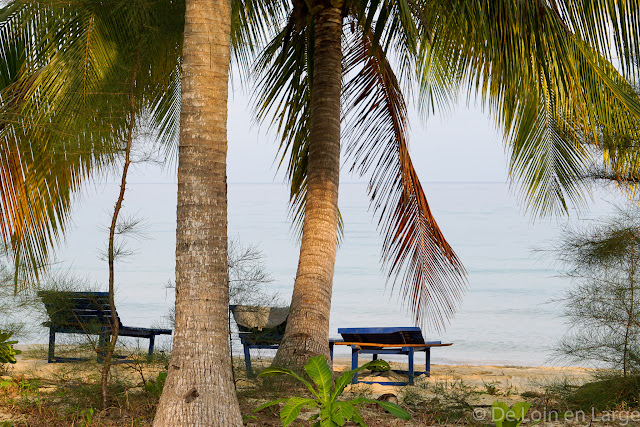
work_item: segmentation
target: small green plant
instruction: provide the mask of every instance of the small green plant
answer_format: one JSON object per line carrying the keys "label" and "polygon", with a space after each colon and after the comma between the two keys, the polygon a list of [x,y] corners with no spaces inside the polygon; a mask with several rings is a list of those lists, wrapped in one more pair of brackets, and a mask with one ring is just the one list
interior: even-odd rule
{"label": "small green plant", "polygon": [[516,402],[511,408],[503,402],[496,401],[492,404],[491,413],[492,421],[495,423],[496,427],[517,427],[522,423],[526,414],[529,410],[531,406],[531,403],[523,402]]}
{"label": "small green plant", "polygon": [[483,384],[485,388],[485,392],[490,395],[494,396],[499,394],[499,392],[498,383],[494,381],[489,383],[483,382]]}
{"label": "small green plant", "polygon": [[94,408],[88,408],[86,409],[81,411],[81,415],[82,415],[84,419],[82,421],[82,426],[88,426],[92,423],[94,415],[95,415],[96,411]]}
{"label": "small green plant", "polygon": [[12,341],[9,339],[13,336],[13,332],[0,332],[0,364],[9,363],[15,364],[17,362],[15,356],[16,355],[22,352],[13,348],[13,345],[19,342],[14,340]]}
{"label": "small green plant", "polygon": [[342,373],[334,382],[332,372],[323,356],[317,356],[310,359],[304,368],[308,375],[315,384],[315,386],[294,372],[288,369],[275,367],[264,369],[258,377],[269,377],[284,374],[294,377],[305,385],[312,394],[314,398],[298,397],[283,398],[268,402],[256,408],[253,412],[284,402],[284,406],[280,412],[281,421],[283,426],[288,426],[297,418],[303,408],[319,408],[319,413],[310,417],[308,421],[315,421],[314,426],[342,426],[348,421],[353,421],[362,426],[366,426],[360,412],[358,406],[367,403],[376,403],[393,415],[404,420],[410,420],[410,414],[394,403],[373,400],[361,396],[349,401],[337,401],[346,387],[350,384],[356,372],[373,367],[389,367],[388,363],[383,360],[376,360],[368,363],[356,369]]}
{"label": "small green plant", "polygon": [[146,391],[157,398],[159,398],[162,392],[167,375],[167,372],[159,372],[155,381],[152,380],[147,382],[144,387]]}
{"label": "small green plant", "polygon": [[410,405],[415,406],[424,403],[426,399],[420,388],[413,386],[405,386],[400,389],[398,395],[399,401],[405,405]]}

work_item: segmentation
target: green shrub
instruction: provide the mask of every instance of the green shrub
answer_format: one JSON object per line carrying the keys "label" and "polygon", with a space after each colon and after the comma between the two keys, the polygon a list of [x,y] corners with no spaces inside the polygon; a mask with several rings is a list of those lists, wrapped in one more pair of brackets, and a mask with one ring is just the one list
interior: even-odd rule
{"label": "green shrub", "polygon": [[167,376],[167,372],[159,372],[155,381],[153,380],[146,382],[145,386],[145,390],[157,398],[159,398],[162,393],[165,382]]}
{"label": "green shrub", "polygon": [[336,380],[334,384],[332,371],[323,356],[317,356],[310,359],[304,368],[308,375],[315,384],[315,386],[292,371],[288,369],[274,367],[265,369],[260,373],[258,377],[269,377],[284,374],[291,376],[303,383],[314,397],[295,397],[279,399],[265,403],[254,410],[255,412],[280,403],[286,402],[280,413],[281,422],[283,426],[289,426],[299,415],[302,408],[319,408],[319,413],[310,417],[308,421],[315,421],[314,426],[330,427],[335,426],[343,426],[348,421],[353,421],[362,426],[366,426],[357,406],[367,403],[376,403],[393,415],[404,420],[410,420],[410,414],[394,403],[374,400],[363,397],[358,397],[349,401],[338,401],[337,399],[352,380],[356,372],[373,367],[390,369],[388,363],[383,360],[376,360],[368,363],[356,369],[342,373]]}
{"label": "green shrub", "polygon": [[623,403],[627,404],[634,407],[640,404],[640,376],[621,376],[599,381],[585,384],[578,388],[573,394],[568,397],[569,402],[574,404],[584,411],[591,411],[591,408],[601,411],[613,409]]}
{"label": "green shrub", "polygon": [[22,352],[13,348],[13,345],[18,343],[18,341],[9,341],[13,334],[13,332],[0,332],[0,364],[9,363],[15,364],[16,362],[15,355],[19,354]]}

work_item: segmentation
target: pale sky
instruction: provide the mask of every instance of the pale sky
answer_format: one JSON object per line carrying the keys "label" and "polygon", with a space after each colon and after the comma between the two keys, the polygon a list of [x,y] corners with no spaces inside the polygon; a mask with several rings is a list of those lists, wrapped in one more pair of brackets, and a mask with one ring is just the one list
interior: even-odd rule
{"label": "pale sky", "polygon": [[[415,110],[410,112],[410,148],[413,161],[422,182],[508,182],[507,163],[502,136],[496,131],[491,119],[474,106],[467,107],[465,102],[460,102],[455,111],[446,117],[434,116],[425,121]],[[278,139],[275,131],[270,131],[267,125],[259,125],[255,122],[248,95],[241,89],[230,88],[228,118],[228,147],[227,174],[229,183],[282,183],[285,175],[281,172],[277,173],[278,149]],[[153,167],[138,168],[131,178],[131,182],[176,182],[175,163],[163,171]],[[367,180],[349,172],[348,167],[352,164],[343,162],[341,182],[366,182]],[[106,181],[114,181],[113,176]]]}
{"label": "pale sky", "polygon": [[[491,119],[472,106],[468,109],[462,101],[455,112],[446,118],[432,117],[425,123],[414,110],[411,115],[410,145],[412,157],[420,178],[424,182],[507,182],[507,163],[501,135],[495,131]],[[283,173],[276,174],[277,136],[265,125],[259,126],[252,120],[253,116],[248,95],[240,88],[230,88],[228,135],[229,139],[228,164],[228,182],[282,182]],[[342,182],[361,181],[359,177],[348,172],[348,167],[343,167]]]}

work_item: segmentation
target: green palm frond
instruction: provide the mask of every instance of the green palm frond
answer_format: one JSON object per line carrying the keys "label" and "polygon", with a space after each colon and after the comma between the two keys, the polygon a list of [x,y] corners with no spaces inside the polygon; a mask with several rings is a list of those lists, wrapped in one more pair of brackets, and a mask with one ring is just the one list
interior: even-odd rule
{"label": "green palm frond", "polygon": [[0,133],[4,175],[1,188],[3,208],[0,221],[6,243],[12,243],[15,260],[30,267],[21,269],[27,275],[37,275],[37,270],[46,265],[50,249],[57,244],[67,222],[72,194],[79,189],[81,183],[104,170],[117,159],[128,121],[128,86],[137,50],[143,53],[142,61],[147,72],[139,74],[136,85],[141,100],[137,114],[143,117],[152,115],[163,96],[171,92],[171,71],[177,69],[182,37],[182,24],[169,17],[179,17],[185,6],[171,2],[153,5],[140,1],[103,4],[89,1],[32,3],[17,1],[0,10],[0,69],[12,69],[0,91],[2,129]]}
{"label": "green palm frond", "polygon": [[494,116],[512,150],[511,175],[523,189],[523,196],[529,208],[538,216],[567,211],[569,201],[580,207],[587,188],[580,178],[591,161],[593,149],[588,147],[590,142],[597,141],[603,131],[620,136],[635,137],[638,131],[638,99],[624,79],[606,59],[591,48],[572,32],[554,8],[543,2],[441,2],[434,8],[433,23],[436,43],[423,50],[423,90],[428,91],[430,64],[448,63],[451,75],[458,79],[457,87],[468,87],[470,97],[474,94]]}
{"label": "green palm frond", "polygon": [[179,134],[180,130],[181,88],[181,65],[178,65],[173,71],[169,73],[170,79],[168,86],[165,91],[158,91],[154,97],[149,97],[151,108],[150,120],[155,130],[155,136],[158,142],[165,152],[164,158],[166,163],[177,163]]}
{"label": "green palm frond", "polygon": [[235,63],[239,66],[239,70],[243,77],[243,81],[249,78],[254,57],[278,32],[280,24],[290,12],[290,4],[284,1],[272,0],[232,0],[231,4],[232,8],[231,52]]}
{"label": "green palm frond", "polygon": [[280,168],[286,163],[286,174],[291,186],[290,197],[290,211],[297,229],[301,231],[306,195],[306,177],[308,154],[310,101],[311,97],[312,53],[310,46],[313,46],[312,33],[309,29],[305,3],[297,2],[294,7],[285,27],[265,49],[255,67],[259,90],[254,97],[258,120],[263,121],[272,116],[271,125],[275,127],[281,136],[280,145]]}
{"label": "green palm frond", "polygon": [[409,154],[408,141],[407,107],[400,85],[382,48],[374,44],[372,33],[354,34],[345,57],[345,74],[355,74],[344,87],[348,115],[352,117],[347,128],[348,151],[353,159],[352,169],[357,169],[361,175],[371,171],[369,192],[374,210],[379,216],[379,226],[385,238],[382,250],[383,260],[387,265],[389,276],[395,276],[400,283],[401,293],[407,300],[417,322],[428,320],[431,326],[441,329],[454,313],[464,291],[466,274],[464,268],[442,233],[431,211]]}
{"label": "green palm frond", "polygon": [[559,14],[576,34],[595,48],[608,59],[618,61],[626,75],[637,78],[640,70],[640,8],[636,0],[594,0],[589,2],[574,0],[564,0],[557,5]]}

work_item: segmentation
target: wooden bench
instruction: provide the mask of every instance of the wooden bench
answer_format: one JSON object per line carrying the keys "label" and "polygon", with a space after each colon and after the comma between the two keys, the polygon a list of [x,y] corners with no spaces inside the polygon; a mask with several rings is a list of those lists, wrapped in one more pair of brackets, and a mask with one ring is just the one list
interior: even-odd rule
{"label": "wooden bench", "polygon": [[239,331],[239,337],[243,346],[246,371],[249,378],[255,376],[252,371],[250,349],[278,349],[280,343],[284,335],[289,311],[289,307],[272,307],[237,305],[230,305],[229,308],[233,316]]}
{"label": "wooden bench", "polygon": [[[400,385],[413,384],[415,374],[424,374],[430,377],[430,352],[432,347],[452,346],[452,343],[443,343],[439,341],[425,341],[420,328],[416,327],[384,327],[380,328],[339,328],[337,332],[342,335],[343,340],[330,340],[330,353],[333,361],[333,345],[347,345],[352,347],[352,369],[356,369],[358,365],[358,358],[360,354],[372,354],[375,361],[379,354],[399,354],[408,356],[408,371],[395,371],[408,374],[408,382],[395,382],[361,381],[365,383],[376,383],[384,385]],[[426,356],[425,372],[414,372],[414,353],[424,351]],[[353,377],[352,384],[358,383],[358,373]]]}
{"label": "wooden bench", "polygon": [[[64,358],[55,356],[55,333],[62,333],[92,335],[99,335],[97,360],[102,363],[107,339],[111,332],[111,314],[108,292],[73,292],[39,291],[38,296],[42,299],[49,317],[50,321],[43,323],[44,327],[49,327],[49,338],[48,363],[76,361],[82,359],[76,358]],[[149,339],[148,356],[152,358],[156,335],[172,335],[171,329],[141,328],[123,326],[116,311],[117,320],[119,324],[118,336],[144,338]]]}

